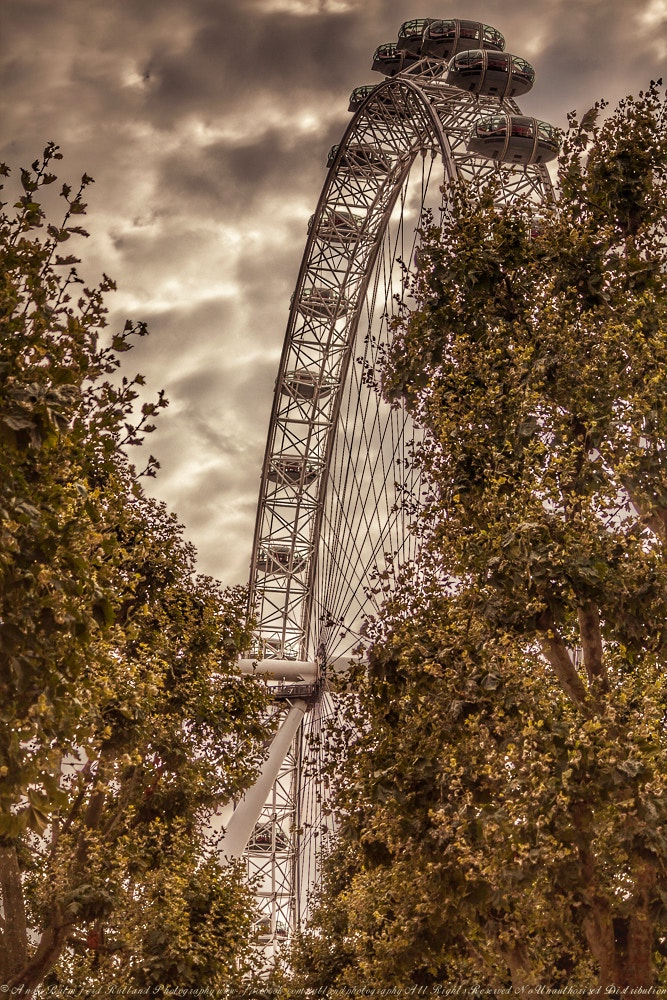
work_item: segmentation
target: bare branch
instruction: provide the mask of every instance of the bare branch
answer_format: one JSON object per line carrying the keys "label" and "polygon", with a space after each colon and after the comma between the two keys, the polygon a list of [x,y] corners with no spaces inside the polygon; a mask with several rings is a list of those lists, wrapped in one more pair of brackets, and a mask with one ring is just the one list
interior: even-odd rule
{"label": "bare branch", "polygon": [[551,665],[564,691],[575,704],[589,714],[591,709],[588,692],[575,667],[568,649],[557,628],[550,612],[544,612],[541,617],[541,624],[546,634],[541,640],[541,644],[543,653]]}

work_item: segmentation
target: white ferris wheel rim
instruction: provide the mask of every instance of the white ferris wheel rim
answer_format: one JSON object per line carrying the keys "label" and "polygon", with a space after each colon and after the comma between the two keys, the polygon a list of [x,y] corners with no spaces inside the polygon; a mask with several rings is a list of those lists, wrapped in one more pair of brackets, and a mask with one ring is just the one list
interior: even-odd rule
{"label": "white ferris wheel rim", "polygon": [[[251,566],[251,603],[258,613],[257,644],[251,655],[270,663],[303,662],[314,674],[288,673],[277,697],[305,697],[311,706],[258,825],[265,845],[270,828],[272,851],[263,853],[252,838],[246,854],[249,874],[261,876],[267,889],[258,894],[267,932],[261,940],[270,950],[301,925],[307,909],[307,890],[316,877],[319,855],[333,829],[327,810],[328,790],[321,785],[321,771],[329,753],[323,731],[326,716],[335,714],[335,704],[325,691],[322,673],[340,645],[341,628],[348,631],[347,651],[357,642],[355,630],[340,618],[357,602],[363,574],[379,573],[378,563],[386,554],[401,564],[403,539],[385,546],[381,527],[354,574],[341,581],[346,552],[360,554],[367,541],[349,536],[369,529],[366,516],[351,513],[340,503],[342,479],[336,484],[332,470],[346,468],[339,452],[351,447],[370,452],[369,441],[383,431],[364,432],[364,420],[379,421],[375,413],[363,411],[360,434],[345,435],[352,397],[361,383],[353,355],[360,340],[373,336],[373,317],[386,310],[390,294],[377,276],[384,263],[383,246],[397,208],[403,220],[404,194],[415,161],[440,171],[435,187],[458,180],[497,178],[499,202],[526,196],[539,202],[551,196],[551,181],[543,164],[514,168],[468,152],[465,144],[472,122],[486,110],[519,112],[513,101],[473,96],[448,85],[439,77],[443,65],[427,58],[375,88],[354,115],[333,158],[310,228],[292,300],[277,381],[262,473]],[[389,521],[402,505],[386,462],[375,461],[370,480],[380,468],[381,489],[394,494],[382,508],[372,486],[361,496],[355,476],[348,480],[360,506],[371,506]],[[328,551],[332,534],[344,535],[349,548],[333,558]],[[410,466],[393,442],[388,453],[399,456],[396,479]],[[407,273],[413,264],[413,241],[402,262]],[[369,289],[377,292],[373,306],[367,307]],[[333,587],[337,597],[336,610],[330,604]],[[394,271],[397,248],[387,271]],[[398,531],[405,531],[405,522],[398,519]],[[357,625],[364,608],[355,610]],[[326,646],[323,633],[334,639]]]}

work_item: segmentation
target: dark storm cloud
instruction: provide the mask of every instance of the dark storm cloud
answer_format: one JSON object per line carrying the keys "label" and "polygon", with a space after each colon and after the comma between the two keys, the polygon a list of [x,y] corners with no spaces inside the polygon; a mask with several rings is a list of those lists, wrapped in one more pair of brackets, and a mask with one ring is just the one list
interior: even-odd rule
{"label": "dark storm cloud", "polygon": [[[240,219],[257,208],[257,201],[276,194],[276,177],[299,184],[315,185],[324,175],[326,140],[317,128],[305,136],[271,126],[257,136],[240,140],[233,139],[214,142],[200,149],[196,159],[186,147],[165,156],[160,167],[159,185],[162,191],[180,202],[184,199],[202,208],[214,209],[226,203],[225,220]],[[338,133],[343,130],[339,122]]]}
{"label": "dark storm cloud", "polygon": [[187,53],[154,55],[155,84],[150,86],[150,102],[154,107],[162,106],[170,116],[201,111],[202,93],[215,94],[222,108],[253,94],[277,100],[294,99],[310,92],[320,99],[329,92],[346,87],[350,72],[363,60],[368,60],[368,52],[363,33],[356,31],[357,13],[333,14],[322,13],[315,17],[295,16],[285,12],[262,13],[252,4],[239,2],[225,4],[223,17],[219,5],[197,4],[203,22],[194,36]]}
{"label": "dark storm cloud", "polygon": [[485,0],[423,3],[412,0],[32,0],[3,0],[3,56],[0,62],[4,125],[0,154],[15,166],[31,162],[50,138],[61,144],[66,156],[61,168],[68,181],[85,171],[97,179],[89,195],[91,240],[79,250],[88,282],[104,271],[116,278],[120,291],[110,299],[112,325],[122,325],[126,316],[147,320],[153,333],[125,358],[127,375],[139,370],[148,377],[147,399],[162,386],[172,401],[147,444],[163,463],[161,475],[151,488],[177,511],[200,550],[200,566],[230,582],[244,581],[252,536],[255,500],[274,382],[292,292],[306,236],[306,227],[324,181],[326,152],[347,126],[347,97],[354,85],[380,80],[369,71],[372,53],[378,43],[393,39],[402,20],[419,16],[470,16],[498,26],[506,36],[508,49],[532,60],[538,73],[535,90],[521,101],[526,110],[562,125],[569,108],[584,110],[603,94],[614,101],[660,75],[667,53],[667,0]]}

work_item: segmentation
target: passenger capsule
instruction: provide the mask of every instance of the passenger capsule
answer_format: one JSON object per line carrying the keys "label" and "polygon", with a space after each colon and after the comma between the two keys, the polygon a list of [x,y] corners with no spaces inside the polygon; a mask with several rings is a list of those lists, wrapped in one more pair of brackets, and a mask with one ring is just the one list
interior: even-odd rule
{"label": "passenger capsule", "polygon": [[347,311],[347,301],[338,290],[320,286],[315,286],[303,289],[299,298],[299,309],[304,315],[325,318],[335,318],[344,316]]}
{"label": "passenger capsule", "polygon": [[[271,922],[268,917],[261,919],[255,928],[255,937],[256,941],[262,944],[268,944],[273,940],[274,936],[271,931]],[[275,939],[283,943],[288,937],[288,926],[283,922],[277,921],[275,927]]]}
{"label": "passenger capsule", "polygon": [[523,95],[532,88],[535,77],[535,70],[525,59],[508,53],[481,49],[471,49],[460,52],[453,57],[449,63],[446,81],[450,85],[469,92],[490,96],[496,96],[502,99]]}
{"label": "passenger capsule", "polygon": [[374,84],[372,85],[363,85],[355,88],[350,95],[348,109],[350,112],[354,112],[362,105],[372,92],[376,89],[379,84]]}
{"label": "passenger capsule", "polygon": [[404,96],[395,92],[392,88],[387,89],[381,84],[376,85],[366,85],[355,88],[350,96],[348,110],[356,112],[366,100],[372,92],[380,88],[376,97],[378,103],[396,118],[405,119],[412,116],[412,111],[406,103]]}
{"label": "passenger capsule", "polygon": [[[255,831],[247,847],[258,849],[262,852],[270,851],[274,845],[274,836],[271,828],[261,827]],[[282,851],[289,849],[289,840],[285,833],[279,829],[275,829],[275,850]]]}
{"label": "passenger capsule", "polygon": [[270,942],[272,938],[271,931],[271,924],[269,918],[262,918],[255,927],[254,935],[256,941],[262,944],[266,944]]}
{"label": "passenger capsule", "polygon": [[400,27],[398,34],[397,49],[404,50],[414,55],[419,55],[421,51],[422,41],[424,33],[433,20],[432,18],[419,18],[406,21]]}
{"label": "passenger capsule", "polygon": [[[347,244],[358,241],[360,235],[363,222],[362,218],[344,210],[334,209],[323,212],[318,229],[318,237],[334,244]],[[315,214],[309,218],[308,231],[310,233],[315,222]]]}
{"label": "passenger capsule", "polygon": [[289,543],[276,543],[259,551],[257,561],[257,566],[260,571],[273,575],[286,575],[290,573],[299,573],[307,563],[307,558],[305,554],[294,550]]}
{"label": "passenger capsule", "polygon": [[281,388],[282,393],[303,399],[312,400],[315,396],[324,397],[330,395],[333,385],[331,380],[316,373],[305,370],[299,370],[285,374]]}
{"label": "passenger capsule", "polygon": [[250,842],[249,847],[258,847],[261,849],[270,849],[272,845],[272,835],[270,829],[263,828],[255,832]]}
{"label": "passenger capsule", "polygon": [[391,42],[379,45],[375,51],[373,56],[372,69],[382,73],[387,76],[394,76],[403,68],[404,60],[404,53],[398,48],[396,43]]}
{"label": "passenger capsule", "polygon": [[464,50],[481,48],[502,51],[505,45],[505,38],[497,29],[476,21],[453,19],[433,20],[425,27],[420,53],[440,59],[449,59],[457,53]]}
{"label": "passenger capsule", "polygon": [[557,156],[560,144],[558,131],[554,126],[534,118],[508,114],[504,113],[481,119],[476,122],[468,138],[467,147],[469,152],[488,157],[501,162],[512,163],[524,165],[548,162]]}
{"label": "passenger capsule", "polygon": [[317,479],[320,471],[315,465],[308,463],[300,456],[293,457],[277,457],[272,460],[267,476],[269,481],[285,486],[296,486],[303,482],[304,486],[309,486]]}
{"label": "passenger capsule", "polygon": [[[339,161],[339,166],[357,172],[362,172],[368,174],[387,174],[391,167],[391,161],[389,155],[371,146],[360,144],[346,146]],[[333,167],[340,145],[337,144],[331,147],[327,159],[327,167]]]}

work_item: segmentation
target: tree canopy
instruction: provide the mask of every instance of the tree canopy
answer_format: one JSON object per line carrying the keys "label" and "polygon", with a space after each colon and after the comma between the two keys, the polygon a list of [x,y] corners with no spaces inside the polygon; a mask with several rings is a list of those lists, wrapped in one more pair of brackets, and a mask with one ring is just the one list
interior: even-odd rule
{"label": "tree canopy", "polygon": [[340,837],[317,916],[294,955],[296,982],[358,983],[481,984],[493,990],[572,986],[635,987],[667,983],[667,757],[666,714],[667,362],[667,109],[658,84],[607,113],[602,102],[580,119],[571,115],[559,160],[557,197],[548,203],[497,203],[495,187],[456,186],[449,191],[450,217],[442,228],[425,218],[412,294],[397,322],[382,378],[385,397],[405,405],[427,434],[418,457],[429,489],[418,525],[426,557],[368,628],[369,668],[356,676],[357,693],[350,701],[350,729],[341,744]]}
{"label": "tree canopy", "polygon": [[[239,793],[253,778],[267,733],[264,691],[255,681],[237,674],[235,660],[248,641],[244,594],[196,574],[195,555],[175,517],[144,494],[139,474],[125,455],[129,446],[142,443],[165,399],[140,403],[144,379],[120,375],[120,357],[146,329],[129,321],[121,333],[107,333],[105,297],[115,286],[105,275],[98,288],[83,287],[69,245],[86,234],[79,224],[90,179],[85,174],[76,193],[65,183],[59,192],[66,205],[63,222],[49,224],[45,207],[53,191],[58,148],[49,143],[42,158],[20,173],[21,192],[13,208],[3,205],[0,217],[0,708],[0,981],[12,988],[122,986],[229,986],[248,966],[252,901],[238,869],[221,866],[215,854],[210,821],[215,809]],[[152,476],[158,466],[152,456],[143,472]]]}

